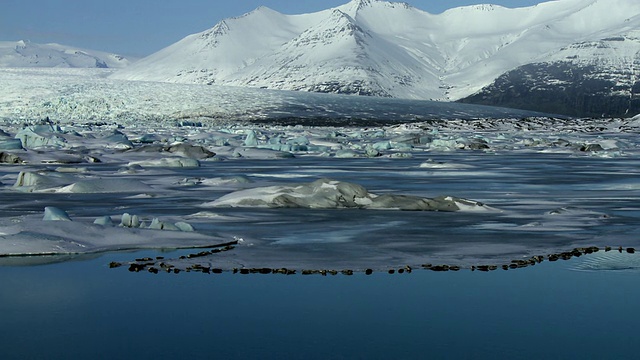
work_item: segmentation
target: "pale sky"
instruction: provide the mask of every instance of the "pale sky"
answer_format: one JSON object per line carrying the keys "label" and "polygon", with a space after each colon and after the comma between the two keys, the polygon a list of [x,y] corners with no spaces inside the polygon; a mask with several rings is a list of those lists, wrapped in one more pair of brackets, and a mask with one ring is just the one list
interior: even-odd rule
{"label": "pale sky", "polygon": [[[199,32],[211,28],[222,19],[242,15],[262,5],[286,14],[308,13],[335,7],[349,2],[346,0],[95,0],[0,0],[0,41],[29,40],[36,43],[47,43],[54,42],[88,49],[108,51],[125,55],[146,56],[167,46],[190,34]],[[508,7],[521,7],[534,5],[543,1],[537,0],[407,0],[410,5],[433,14],[440,13],[452,7],[484,3],[491,3]]]}

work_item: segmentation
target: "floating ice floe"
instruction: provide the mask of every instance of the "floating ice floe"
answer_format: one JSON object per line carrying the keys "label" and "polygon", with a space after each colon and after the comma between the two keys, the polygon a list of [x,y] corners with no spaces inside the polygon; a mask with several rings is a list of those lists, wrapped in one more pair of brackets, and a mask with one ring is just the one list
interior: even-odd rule
{"label": "floating ice floe", "polygon": [[155,159],[136,161],[129,162],[128,166],[154,167],[160,167],[183,168],[192,168],[199,167],[200,165],[199,161],[194,159],[184,158],[179,158],[167,158]]}
{"label": "floating ice floe", "polygon": [[163,149],[164,150],[169,152],[186,158],[197,159],[203,159],[210,158],[216,155],[215,153],[209,150],[202,146],[198,146],[185,143],[180,143],[178,144],[171,145]]}
{"label": "floating ice floe", "polygon": [[429,160],[421,163],[419,167],[421,168],[430,169],[466,169],[473,168],[473,166],[464,164],[456,163],[449,163],[434,161],[433,159],[429,159]]}
{"label": "floating ice floe", "polygon": [[105,148],[109,149],[126,150],[131,149],[135,146],[133,144],[125,134],[117,130],[113,130],[109,133],[105,134],[99,138],[97,140],[104,144]]}
{"label": "floating ice floe", "polygon": [[28,192],[51,191],[55,191],[55,189],[70,183],[75,179],[72,175],[50,171],[30,172],[32,171],[21,171],[18,175],[13,187],[15,189],[21,191]]}
{"label": "floating ice floe", "polygon": [[[162,221],[154,217],[148,225],[143,221],[141,220],[139,216],[134,214],[124,213],[121,218],[120,227],[131,228],[139,228],[144,229],[144,228],[156,230],[182,231],[187,232],[194,232],[195,230],[191,224],[184,222],[179,222],[173,223]],[[102,217],[93,222],[99,224],[111,225],[112,223],[111,218]]]}
{"label": "floating ice floe", "polygon": [[43,171],[37,172],[21,171],[16,179],[13,188],[20,191],[27,192],[44,192],[67,193],[113,193],[142,192],[151,190],[152,187],[136,179],[104,178],[86,178],[78,181],[74,174],[82,172],[82,168],[78,169],[61,169],[64,171]]}
{"label": "floating ice floe", "polygon": [[151,190],[152,187],[138,180],[132,179],[124,179],[113,178],[109,179],[92,179],[82,180],[60,188],[55,191],[58,193],[107,193],[130,192],[143,192]]}
{"label": "floating ice floe", "polygon": [[357,184],[327,179],[322,179],[306,184],[283,186],[272,186],[241,190],[224,196],[214,201],[203,204],[204,207],[269,207],[292,208],[338,209],[342,208],[383,209],[425,211],[485,211],[493,209],[479,202],[448,196],[442,196],[434,198],[426,198],[408,195],[387,194],[379,195],[373,194],[363,187]]}
{"label": "floating ice floe", "polygon": [[[168,249],[208,247],[224,242],[226,238],[210,233],[206,235],[196,232],[192,225],[182,221],[171,223],[154,218],[150,226],[144,226],[144,222],[136,215],[122,214],[121,226],[115,226],[111,216],[101,216],[91,223],[82,218],[72,219],[65,210],[53,206],[46,206],[43,217],[39,220],[33,216],[10,219],[0,218],[0,259],[11,256],[62,255],[88,254],[109,251],[140,249]],[[174,230],[172,231],[156,231],[158,230]]]}
{"label": "floating ice floe", "polygon": [[[7,224],[0,221],[0,260],[12,256],[24,257],[28,256],[77,255],[97,253],[109,251],[120,251],[136,249],[172,249],[209,247],[229,240],[221,236],[184,231],[159,231],[98,225],[81,221],[55,221],[55,226],[49,221],[30,221]],[[41,262],[46,262],[48,258],[42,258]],[[32,260],[24,263],[32,263]]]}

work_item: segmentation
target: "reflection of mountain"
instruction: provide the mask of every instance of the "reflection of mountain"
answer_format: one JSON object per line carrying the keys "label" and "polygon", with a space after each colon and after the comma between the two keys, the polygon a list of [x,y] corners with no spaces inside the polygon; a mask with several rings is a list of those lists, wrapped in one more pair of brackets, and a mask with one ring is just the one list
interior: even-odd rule
{"label": "reflection of mountain", "polygon": [[104,52],[82,49],[56,44],[37,44],[25,41],[9,42],[0,42],[0,67],[57,67],[80,68],[122,68],[128,66],[131,61],[123,56]]}

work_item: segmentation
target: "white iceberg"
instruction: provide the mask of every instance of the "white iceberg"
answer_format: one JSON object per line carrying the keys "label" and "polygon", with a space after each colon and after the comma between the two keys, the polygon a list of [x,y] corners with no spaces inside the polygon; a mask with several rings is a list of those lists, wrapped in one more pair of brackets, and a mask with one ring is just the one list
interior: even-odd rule
{"label": "white iceberg", "polygon": [[45,207],[43,220],[46,221],[71,221],[71,219],[67,213],[63,210],[55,207]]}
{"label": "white iceberg", "polygon": [[129,162],[127,166],[135,166],[137,165],[143,167],[157,167],[180,168],[195,168],[200,166],[199,161],[195,159],[185,158],[162,158],[160,159],[156,159],[136,161]]}
{"label": "white iceberg", "polygon": [[79,181],[56,190],[59,193],[109,193],[132,192],[143,192],[151,190],[152,187],[138,180],[132,179],[105,178],[103,179],[88,179]]}
{"label": "white iceberg", "polygon": [[51,132],[37,131],[33,128],[26,128],[21,130],[16,134],[15,138],[20,140],[24,148],[30,149],[48,146],[57,147],[64,147],[66,143],[65,139]]}
{"label": "white iceberg", "polygon": [[373,194],[363,187],[357,184],[327,179],[321,179],[311,183],[285,186],[272,186],[241,190],[226,195],[214,201],[205,203],[201,206],[208,207],[256,207],[299,208],[335,209],[348,208],[408,210],[429,211],[485,211],[493,209],[479,202],[448,196],[429,198],[407,195],[384,194],[380,195]]}

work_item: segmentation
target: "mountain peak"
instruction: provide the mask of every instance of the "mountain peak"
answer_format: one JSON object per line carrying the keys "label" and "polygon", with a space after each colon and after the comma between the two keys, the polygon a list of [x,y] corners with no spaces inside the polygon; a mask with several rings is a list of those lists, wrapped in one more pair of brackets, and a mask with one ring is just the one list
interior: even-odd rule
{"label": "mountain peak", "polygon": [[338,8],[342,8],[344,12],[354,17],[355,17],[360,10],[370,7],[372,7],[374,3],[378,3],[383,1],[377,0],[351,0],[350,2]]}
{"label": "mountain peak", "polygon": [[[340,6],[310,14],[286,15],[261,7],[242,17],[222,22],[199,36],[190,36],[114,75],[119,79],[266,87],[277,89],[306,90],[370,94],[419,99],[458,100],[477,92],[506,72],[524,65],[549,59],[561,49],[583,42],[593,42],[603,38],[617,39],[640,25],[640,3],[636,0],[573,0],[551,1],[535,6],[511,9],[493,5],[478,5],[451,9],[435,16],[404,3],[381,0],[352,0]],[[598,52],[598,56],[611,58],[615,55]],[[637,45],[629,40],[629,47],[629,53]],[[217,35],[207,39],[203,34]]]}
{"label": "mountain peak", "polygon": [[351,4],[354,6],[361,8],[371,5],[373,2],[377,2],[380,0],[351,0],[350,3]]}

